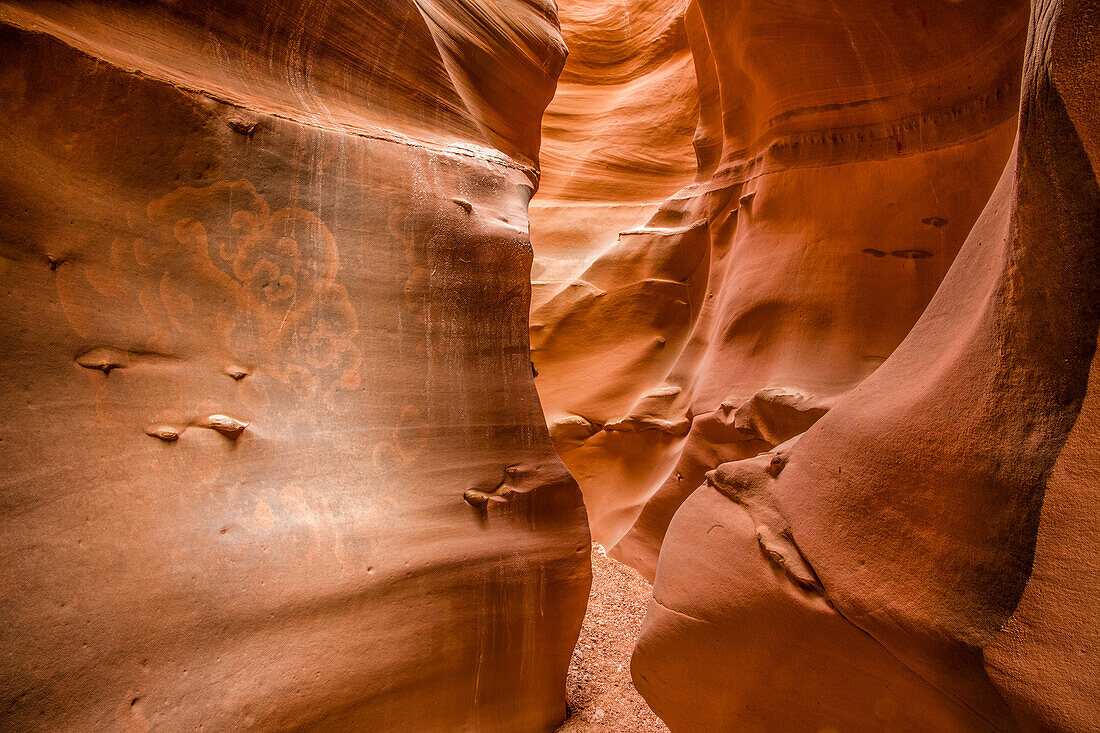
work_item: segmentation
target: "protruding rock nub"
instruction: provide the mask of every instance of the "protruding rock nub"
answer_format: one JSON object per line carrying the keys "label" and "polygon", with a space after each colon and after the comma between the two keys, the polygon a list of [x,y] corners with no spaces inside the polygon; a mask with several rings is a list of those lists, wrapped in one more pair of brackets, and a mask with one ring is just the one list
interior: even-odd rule
{"label": "protruding rock nub", "polygon": [[200,426],[209,429],[215,430],[233,439],[237,439],[246,428],[249,424],[225,415],[217,414],[212,414],[200,422]]}
{"label": "protruding rock nub", "polygon": [[470,202],[464,199],[458,198],[452,198],[452,201],[468,213],[472,212],[473,206]]}
{"label": "protruding rock nub", "polygon": [[463,495],[464,500],[469,504],[477,508],[482,508],[486,506],[488,501],[488,496],[481,492],[474,489],[467,489]]}
{"label": "protruding rock nub", "polygon": [[179,431],[170,426],[164,425],[154,425],[146,428],[146,432],[149,436],[154,437],[166,442],[173,442],[179,439],[180,435]]}
{"label": "protruding rock nub", "polygon": [[247,377],[249,373],[246,369],[238,366],[230,366],[225,370],[225,374],[236,381],[240,381]]}
{"label": "protruding rock nub", "polygon": [[251,138],[255,131],[257,126],[255,122],[250,122],[240,118],[230,118],[227,122],[228,125],[233,131]]}
{"label": "protruding rock nub", "polygon": [[771,459],[766,469],[767,472],[771,477],[776,478],[783,470],[787,462],[787,458],[780,455],[774,455]]}
{"label": "protruding rock nub", "polygon": [[739,204],[742,206],[749,204],[752,200],[755,197],[756,193],[750,191],[745,193],[740,196],[739,200]]}
{"label": "protruding rock nub", "polygon": [[123,361],[112,349],[95,349],[78,356],[76,359],[77,364],[83,368],[102,371],[105,375],[109,375],[112,370],[124,367]]}
{"label": "protruding rock nub", "polygon": [[599,432],[602,426],[578,415],[570,415],[554,421],[549,427],[550,435],[558,450],[568,450],[578,446],[591,436]]}
{"label": "protruding rock nub", "polygon": [[63,260],[51,254],[46,254],[45,258],[49,266],[51,271],[55,271],[60,264],[62,264]]}

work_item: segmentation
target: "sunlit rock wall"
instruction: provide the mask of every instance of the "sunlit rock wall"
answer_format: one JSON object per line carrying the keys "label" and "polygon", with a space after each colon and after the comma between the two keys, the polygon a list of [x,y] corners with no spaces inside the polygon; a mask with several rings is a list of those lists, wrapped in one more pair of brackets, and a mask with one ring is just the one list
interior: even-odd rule
{"label": "sunlit rock wall", "polygon": [[1027,8],[1018,0],[984,3],[774,2],[765,0],[613,3],[581,0],[561,3],[563,33],[572,50],[544,125],[544,187],[533,209],[534,279],[532,346],[539,388],[556,447],[583,490],[595,538],[651,577],[672,513],[719,463],[755,456],[803,432],[882,364],[922,314],[997,182],[1013,141]]}
{"label": "sunlit rock wall", "polygon": [[536,185],[540,120],[565,54],[552,7],[526,1],[237,2],[0,2],[0,475],[0,729],[27,730],[547,730],[564,716],[564,676],[587,596],[589,537],[580,494],[551,447],[532,380],[527,327],[530,261],[526,205]]}
{"label": "sunlit rock wall", "polygon": [[1036,0],[1031,11],[1014,145],[998,182],[930,304],[887,361],[801,435],[753,458],[722,462],[677,511],[662,544],[654,594],[631,667],[637,687],[672,730],[1092,731],[1100,720],[1097,602],[1098,554],[1097,335],[1100,322],[1100,116],[1095,105],[1100,77],[1100,7],[1093,1]]}

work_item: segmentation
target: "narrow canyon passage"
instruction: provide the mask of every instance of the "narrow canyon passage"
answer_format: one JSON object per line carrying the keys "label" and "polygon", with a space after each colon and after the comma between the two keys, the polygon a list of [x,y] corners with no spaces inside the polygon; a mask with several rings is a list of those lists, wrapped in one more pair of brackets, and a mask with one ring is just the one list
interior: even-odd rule
{"label": "narrow canyon passage", "polygon": [[[1034,583],[1072,571],[1037,553],[1044,489],[1083,403],[1096,336],[1096,11],[1093,3],[808,3],[778,0],[609,2],[562,0],[558,12],[569,54],[543,122],[541,187],[531,204],[532,274],[531,343],[536,382],[555,448],[581,486],[594,539],[657,585],[634,661],[634,682],[672,730],[1091,729],[1099,713],[1085,695],[1027,669],[1017,645],[1069,664],[1070,648],[1041,652],[1013,613]],[[1097,604],[1074,591],[1045,607],[1073,606],[1095,640]],[[1069,506],[1095,498],[1096,473],[1077,466]],[[1089,545],[1086,576],[1097,576],[1095,525],[1056,529]],[[1085,652],[1076,681],[1099,670],[1095,653]],[[1043,329],[1066,334],[1030,351]]]}
{"label": "narrow canyon passage", "polygon": [[1100,366],[1100,0],[0,0],[0,731],[380,731],[400,733],[1100,731]]}
{"label": "narrow canyon passage", "polygon": [[571,50],[543,120],[540,188],[531,205],[532,279],[531,343],[539,393],[558,453],[581,485],[595,539],[652,580],[665,530],[676,509],[719,463],[753,457],[803,433],[888,358],[923,313],[991,194],[1013,147],[1027,22],[1026,2],[879,8],[879,3],[854,1],[813,9],[798,1],[691,2],[656,0],[633,3],[629,12],[603,0],[567,0],[558,6],[563,38]]}
{"label": "narrow canyon passage", "polygon": [[639,733],[667,733],[668,729],[649,707],[634,687],[630,673],[630,657],[638,636],[653,588],[633,569],[609,557],[602,546],[594,544],[592,554],[592,586],[585,618],[567,675],[567,718],[557,733],[632,731]]}

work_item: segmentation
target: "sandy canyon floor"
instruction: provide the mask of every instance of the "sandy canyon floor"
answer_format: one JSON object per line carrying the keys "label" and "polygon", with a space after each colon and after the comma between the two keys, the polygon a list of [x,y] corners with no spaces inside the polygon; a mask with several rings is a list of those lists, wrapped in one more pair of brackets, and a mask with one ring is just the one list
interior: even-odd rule
{"label": "sandy canyon floor", "polygon": [[629,731],[639,733],[663,733],[669,730],[646,704],[633,685],[630,674],[630,656],[644,617],[652,587],[633,569],[609,557],[599,544],[593,542],[592,563],[593,580],[588,608],[568,672],[567,689],[568,717],[557,733],[578,733],[582,731]]}

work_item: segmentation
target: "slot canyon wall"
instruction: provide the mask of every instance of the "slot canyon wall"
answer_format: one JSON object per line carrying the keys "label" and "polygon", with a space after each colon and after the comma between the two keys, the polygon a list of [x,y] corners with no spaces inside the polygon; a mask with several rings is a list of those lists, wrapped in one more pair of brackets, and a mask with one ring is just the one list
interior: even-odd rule
{"label": "slot canyon wall", "polygon": [[625,15],[609,2],[562,2],[562,30],[572,51],[544,123],[543,186],[531,209],[535,254],[531,341],[539,390],[558,452],[582,486],[595,539],[652,579],[663,536],[675,510],[703,482],[705,472],[726,461],[752,457],[803,432],[890,356],[924,310],[995,185],[1013,142],[1027,16],[1025,2],[911,4],[766,2],[641,2]]}
{"label": "slot canyon wall", "polygon": [[607,2],[562,2],[563,35],[572,50],[544,124],[543,189],[531,208],[535,258],[531,340],[539,388],[556,447],[583,490],[594,538],[655,581],[654,596],[633,658],[634,683],[672,730],[1096,730],[1100,717],[1098,491],[1094,358],[1100,307],[1100,197],[1097,192],[1100,7],[1094,2],[907,3],[742,1],[638,2],[625,14]]}
{"label": "slot canyon wall", "polygon": [[631,666],[635,686],[672,731],[1093,731],[1100,725],[1100,405],[1096,344],[1100,322],[1100,4],[1095,0],[833,0],[274,0],[0,0],[0,573],[0,728],[7,730],[237,730],[550,731],[565,717],[565,675],[586,607],[592,539],[655,583]]}
{"label": "slot canyon wall", "polygon": [[539,2],[153,2],[0,2],[0,344],[0,475],[0,659],[0,728],[7,730],[291,730],[540,731],[554,728],[565,715],[565,672],[584,612],[589,580],[589,534],[578,488],[554,454],[533,385],[527,335],[530,253],[526,207],[536,183],[540,120],[566,53],[552,9]]}
{"label": "slot canyon wall", "polygon": [[804,433],[756,457],[721,463],[676,513],[664,539],[650,609],[634,654],[633,674],[640,691],[673,730],[787,728],[923,730],[1094,730],[1100,718],[1097,594],[1100,536],[1097,521],[1096,346],[1100,312],[1100,192],[1098,182],[1100,64],[1097,3],[1038,0],[1031,9],[1015,141],[998,183],[934,297],[911,331],[886,362]]}

